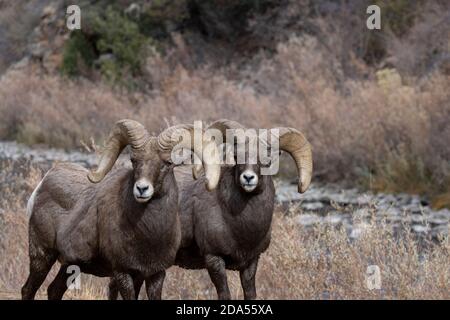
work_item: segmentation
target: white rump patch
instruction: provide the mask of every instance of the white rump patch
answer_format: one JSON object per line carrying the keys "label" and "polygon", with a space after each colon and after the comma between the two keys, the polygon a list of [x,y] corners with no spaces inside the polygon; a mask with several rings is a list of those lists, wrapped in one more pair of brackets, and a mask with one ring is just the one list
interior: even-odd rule
{"label": "white rump patch", "polygon": [[44,175],[44,176],[32,193],[27,203],[27,216],[30,218],[34,207],[35,198],[37,193],[41,186],[43,181],[45,178],[47,174]]}

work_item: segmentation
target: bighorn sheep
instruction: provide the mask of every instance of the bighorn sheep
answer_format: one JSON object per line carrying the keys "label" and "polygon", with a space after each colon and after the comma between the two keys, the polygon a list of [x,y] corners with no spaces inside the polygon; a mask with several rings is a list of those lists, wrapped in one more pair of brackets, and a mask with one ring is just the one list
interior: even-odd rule
{"label": "bighorn sheep", "polygon": [[[22,299],[32,299],[54,263],[59,260],[61,267],[56,277],[48,288],[48,299],[61,299],[67,288],[66,281],[69,276],[66,272],[69,265],[77,265],[81,271],[95,275],[113,277],[122,296],[126,299],[136,298],[133,281],[137,276],[146,279],[148,298],[161,299],[161,282],[164,278],[165,269],[173,265],[180,240],[178,192],[173,170],[174,166],[171,160],[171,153],[174,147],[194,148],[196,155],[201,157],[206,173],[206,189],[211,190],[217,186],[221,168],[213,155],[216,149],[214,142],[204,142],[202,146],[193,147],[193,126],[179,125],[168,128],[157,137],[150,136],[146,129],[136,121],[122,120],[116,123],[106,142],[97,170],[89,172],[82,167],[74,164],[58,164],[49,171],[32,195],[29,205],[29,242],[30,274],[22,290]],[[119,155],[127,145],[130,145],[133,168],[122,167],[111,170]]]}
{"label": "bighorn sheep", "polygon": [[[231,299],[225,269],[239,270],[245,300],[256,298],[255,278],[259,256],[268,248],[271,237],[271,225],[274,208],[275,194],[274,184],[270,175],[261,175],[262,163],[258,160],[256,165],[250,163],[248,154],[246,154],[246,163],[222,168],[221,177],[217,189],[210,193],[205,192],[203,185],[205,175],[194,181],[188,171],[178,167],[175,171],[180,197],[180,211],[182,239],[176,258],[175,264],[187,269],[207,269],[212,281],[216,288],[219,299]],[[288,152],[295,161],[299,174],[298,190],[301,194],[306,191],[310,183],[312,175],[312,153],[310,144],[300,132],[292,128],[277,128],[279,132],[279,149]],[[226,138],[226,130],[245,129],[238,122],[227,120],[219,120],[210,125],[209,129],[218,129]],[[140,288],[143,278],[135,284]],[[117,291],[109,296],[115,299]],[[113,288],[114,279],[109,285]],[[199,175],[198,171],[194,170],[195,175]]]}

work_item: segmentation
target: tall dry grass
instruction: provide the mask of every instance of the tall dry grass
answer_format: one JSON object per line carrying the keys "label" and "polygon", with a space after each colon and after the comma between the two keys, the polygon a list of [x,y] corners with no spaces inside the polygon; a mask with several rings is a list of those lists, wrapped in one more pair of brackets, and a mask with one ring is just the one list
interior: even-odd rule
{"label": "tall dry grass", "polygon": [[[408,230],[395,237],[388,223],[367,222],[360,239],[350,241],[345,230],[318,224],[314,229],[306,229],[300,226],[296,220],[296,215],[286,214],[278,208],[273,221],[272,241],[268,251],[262,255],[257,275],[257,289],[260,299],[450,299],[450,243],[448,237],[437,243],[418,241]],[[42,172],[36,168],[23,166],[23,172],[19,174],[14,166],[6,165],[0,174],[2,178],[9,176],[8,182],[2,179],[0,205],[0,279],[0,299],[16,299],[20,297],[20,290],[28,274],[28,241],[27,230],[28,220],[25,213],[25,199],[14,197],[16,185],[30,192],[39,181]],[[215,290],[205,270],[191,271],[173,267],[168,271],[163,293],[164,299],[212,299],[216,297]],[[65,299],[106,299],[107,280],[84,275],[81,279],[81,290],[68,290]],[[367,268],[371,265],[378,265],[381,273],[381,289],[370,290],[367,285]],[[234,272],[228,272],[230,286],[233,298],[242,298],[238,274]],[[56,274],[58,266],[56,264],[38,294],[39,299],[46,299],[46,288]]]}

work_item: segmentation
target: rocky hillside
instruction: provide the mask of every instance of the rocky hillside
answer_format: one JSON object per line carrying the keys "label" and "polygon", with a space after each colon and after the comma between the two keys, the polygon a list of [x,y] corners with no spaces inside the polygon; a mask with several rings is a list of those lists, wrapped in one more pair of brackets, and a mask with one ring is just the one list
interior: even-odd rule
{"label": "rocky hillside", "polygon": [[[95,78],[100,75],[115,81],[121,77],[130,76],[134,78],[142,75],[141,62],[155,50],[165,54],[173,48],[183,47],[189,57],[183,61],[185,66],[194,67],[205,64],[223,66],[232,62],[247,65],[256,54],[275,52],[278,43],[285,41],[294,35],[307,35],[320,38],[323,46],[328,50],[333,50],[341,66],[342,77],[367,77],[367,71],[362,64],[354,61],[359,59],[373,67],[391,66],[407,74],[424,75],[437,69],[450,71],[450,58],[448,42],[440,40],[450,33],[450,7],[447,1],[436,1],[427,3],[398,0],[392,1],[375,1],[382,9],[384,28],[379,32],[368,32],[365,26],[366,7],[374,1],[355,1],[339,4],[331,0],[312,1],[308,0],[271,0],[225,1],[217,0],[205,2],[196,0],[156,1],[134,0],[98,1],[86,0],[77,2],[82,11],[82,30],[70,33],[65,27],[65,8],[69,3],[63,0],[53,1],[45,0],[19,1],[13,3],[0,0],[0,73],[10,65],[22,60],[20,66],[30,61],[35,62],[47,72],[60,70],[70,75],[79,75]],[[341,37],[351,31],[354,37]]]}

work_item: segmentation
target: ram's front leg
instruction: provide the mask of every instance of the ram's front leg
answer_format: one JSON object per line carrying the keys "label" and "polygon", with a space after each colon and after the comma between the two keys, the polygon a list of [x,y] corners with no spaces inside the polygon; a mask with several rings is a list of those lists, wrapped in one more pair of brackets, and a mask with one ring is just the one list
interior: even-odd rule
{"label": "ram's front leg", "polygon": [[251,300],[256,299],[257,296],[256,291],[256,286],[255,281],[259,257],[257,257],[251,261],[247,266],[247,267],[241,270],[240,271],[240,278],[245,300]]}
{"label": "ram's front leg", "polygon": [[145,280],[146,286],[147,295],[149,300],[161,300],[162,296],[162,292],[165,276],[166,275],[165,271],[161,271],[161,272],[155,274],[149,277]]}
{"label": "ram's front leg", "polygon": [[133,279],[131,275],[126,273],[118,273],[114,274],[114,281],[117,286],[119,292],[124,300],[131,300],[136,299],[134,286]]}
{"label": "ram's front leg", "polygon": [[[111,278],[110,281],[108,291],[108,299],[111,300],[116,300],[118,299],[119,289],[117,284],[114,278]],[[142,276],[137,275],[133,277],[133,281],[135,294],[135,299],[138,300],[139,298],[140,289],[141,289],[144,279]]]}
{"label": "ram's front leg", "polygon": [[218,299],[223,300],[230,300],[231,298],[230,290],[229,290],[226,272],[226,268],[225,261],[221,257],[212,255],[207,255],[205,258],[205,264],[211,279],[216,288]]}

